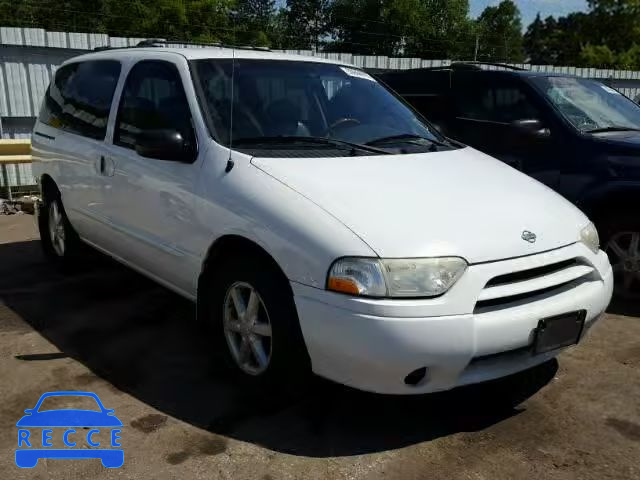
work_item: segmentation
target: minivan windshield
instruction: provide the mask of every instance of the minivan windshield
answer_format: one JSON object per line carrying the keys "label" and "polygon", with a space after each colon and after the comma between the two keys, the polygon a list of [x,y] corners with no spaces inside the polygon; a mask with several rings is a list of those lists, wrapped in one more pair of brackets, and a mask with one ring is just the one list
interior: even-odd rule
{"label": "minivan windshield", "polygon": [[596,81],[579,78],[567,77],[536,77],[531,80],[557,108],[566,119],[575,127],[582,132],[595,133],[613,130],[633,130],[640,129],[640,107],[620,93],[614,89]]}
{"label": "minivan windshield", "polygon": [[[359,154],[374,154],[397,153],[387,150],[404,143],[427,152],[446,145],[446,141],[409,107],[365,72],[356,68],[324,63],[272,60],[236,59],[192,60],[192,70],[200,103],[212,134],[219,143],[239,150],[266,149],[270,151],[281,149],[305,149],[320,156],[327,150],[362,150]],[[233,132],[229,128],[233,120]]]}

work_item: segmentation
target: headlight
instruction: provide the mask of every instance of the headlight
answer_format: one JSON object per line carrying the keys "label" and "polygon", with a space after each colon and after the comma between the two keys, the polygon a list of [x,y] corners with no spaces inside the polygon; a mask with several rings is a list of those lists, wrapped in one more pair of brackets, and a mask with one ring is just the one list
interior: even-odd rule
{"label": "headlight", "polygon": [[596,229],[593,223],[590,223],[582,229],[580,233],[580,238],[581,242],[585,244],[592,251],[597,254],[599,250],[600,243],[598,234]]}
{"label": "headlight", "polygon": [[402,259],[348,258],[337,259],[331,267],[328,274],[327,289],[338,292],[361,296],[378,297],[432,297],[440,295],[447,291],[463,274],[467,266],[466,260],[458,257],[442,257],[436,258]]}

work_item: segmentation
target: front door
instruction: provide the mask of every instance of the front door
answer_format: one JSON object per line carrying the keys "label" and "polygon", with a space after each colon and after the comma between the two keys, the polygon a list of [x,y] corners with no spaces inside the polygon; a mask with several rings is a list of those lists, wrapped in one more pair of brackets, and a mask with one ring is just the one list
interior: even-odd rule
{"label": "front door", "polygon": [[[194,208],[198,176],[202,161],[197,156],[197,143],[190,108],[179,71],[174,63],[158,60],[144,60],[135,64],[130,71],[123,88],[114,125],[113,138],[106,160],[106,174],[110,179],[111,190],[107,196],[109,215],[114,228],[113,244],[109,248],[113,254],[130,262],[169,286],[183,293],[192,294],[195,274],[200,266],[199,256],[190,250],[190,236],[194,223]],[[141,135],[152,131],[168,130],[179,133],[185,141],[185,154],[170,160],[143,157],[136,152],[136,144]]]}
{"label": "front door", "polygon": [[[517,79],[476,72],[455,72],[453,76],[453,99],[456,111],[451,130],[451,136],[512,166],[553,188],[557,187],[562,163],[559,145],[559,129],[554,127],[544,108],[526,84]],[[536,134],[515,123],[524,120],[540,120],[544,134]]]}

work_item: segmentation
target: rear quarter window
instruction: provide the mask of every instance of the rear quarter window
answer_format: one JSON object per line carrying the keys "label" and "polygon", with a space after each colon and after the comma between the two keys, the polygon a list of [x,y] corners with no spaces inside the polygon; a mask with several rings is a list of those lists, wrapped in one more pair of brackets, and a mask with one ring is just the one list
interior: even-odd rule
{"label": "rear quarter window", "polygon": [[121,68],[120,62],[113,60],[97,60],[68,64],[60,67],[46,92],[39,116],[39,121],[50,126],[90,138],[101,140],[105,138],[110,109]]}

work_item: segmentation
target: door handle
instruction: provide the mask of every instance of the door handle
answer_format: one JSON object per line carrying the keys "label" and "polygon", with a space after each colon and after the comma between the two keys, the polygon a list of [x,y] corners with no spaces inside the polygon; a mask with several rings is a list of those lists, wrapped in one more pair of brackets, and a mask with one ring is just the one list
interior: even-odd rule
{"label": "door handle", "polygon": [[103,156],[100,157],[99,170],[100,174],[103,174],[104,176],[105,168],[105,157]]}

